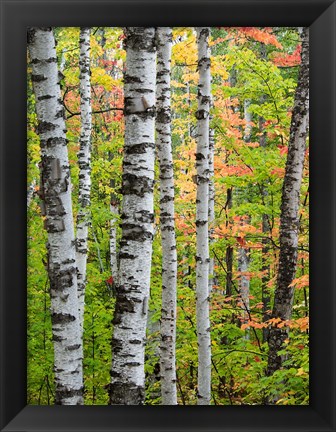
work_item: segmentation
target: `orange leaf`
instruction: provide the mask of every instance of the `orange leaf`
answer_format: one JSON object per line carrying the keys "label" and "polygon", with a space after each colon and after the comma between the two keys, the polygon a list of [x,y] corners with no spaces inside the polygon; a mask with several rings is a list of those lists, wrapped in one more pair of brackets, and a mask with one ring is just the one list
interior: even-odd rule
{"label": "orange leaf", "polygon": [[288,286],[290,287],[294,287],[297,289],[301,289],[309,286],[309,275],[304,275],[298,278],[293,279],[292,283]]}

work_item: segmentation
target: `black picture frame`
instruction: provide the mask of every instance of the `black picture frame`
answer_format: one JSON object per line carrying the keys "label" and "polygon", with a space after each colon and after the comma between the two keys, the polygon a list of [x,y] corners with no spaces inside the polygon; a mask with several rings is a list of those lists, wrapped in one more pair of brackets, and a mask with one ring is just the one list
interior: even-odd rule
{"label": "black picture frame", "polygon": [[[135,1],[91,0],[54,1],[38,0],[1,0],[1,153],[0,157],[1,191],[1,280],[0,303],[1,311],[0,431],[164,431],[307,431],[326,432],[335,431],[335,230],[335,58],[336,7],[335,0],[180,0]],[[311,181],[310,192],[311,290],[310,297],[311,311],[310,362],[311,368],[310,405],[306,406],[160,407],[125,407],[98,406],[92,407],[26,406],[26,205],[26,30],[28,26],[128,26],[133,25],[154,26],[310,26],[311,69],[310,94],[310,137]]]}

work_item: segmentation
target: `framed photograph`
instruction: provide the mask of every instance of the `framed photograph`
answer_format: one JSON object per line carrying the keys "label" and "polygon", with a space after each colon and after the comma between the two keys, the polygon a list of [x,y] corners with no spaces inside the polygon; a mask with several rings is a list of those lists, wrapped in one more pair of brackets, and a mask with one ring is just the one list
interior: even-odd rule
{"label": "framed photograph", "polygon": [[336,5],[334,0],[181,0],[70,0],[1,0],[1,282],[0,431],[216,431],[336,431],[335,406],[335,162]]}

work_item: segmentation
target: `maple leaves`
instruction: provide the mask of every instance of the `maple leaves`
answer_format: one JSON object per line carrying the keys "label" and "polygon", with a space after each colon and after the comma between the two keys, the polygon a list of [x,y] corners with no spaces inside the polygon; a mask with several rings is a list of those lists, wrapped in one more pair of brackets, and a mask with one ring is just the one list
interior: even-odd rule
{"label": "maple leaves", "polygon": [[292,54],[276,53],[273,55],[272,60],[275,65],[279,67],[292,67],[300,65],[301,61],[301,44],[298,44],[296,48]]}
{"label": "maple leaves", "polygon": [[219,171],[220,175],[224,177],[229,176],[239,177],[240,176],[253,175],[253,170],[251,173],[251,170],[244,166],[238,165],[235,166],[231,165],[226,165]]}
{"label": "maple leaves", "polygon": [[294,287],[297,289],[302,289],[309,286],[309,276],[310,275],[306,274],[294,279],[293,279],[292,283],[288,286],[290,287]]}
{"label": "maple leaves", "polygon": [[[231,35],[234,31],[236,34],[237,42],[244,43],[247,39],[251,39],[262,43],[266,45],[272,45],[279,49],[283,48],[281,44],[273,33],[272,28],[266,27],[268,28],[248,27],[229,27],[228,29]],[[246,38],[244,42],[244,37]]]}
{"label": "maple leaves", "polygon": [[[286,327],[292,329],[297,329],[302,332],[306,332],[309,328],[309,317],[305,317],[292,320],[282,320],[279,318],[272,318],[264,322],[260,322],[257,318],[250,320],[246,323],[242,324],[241,329],[243,330],[252,327],[257,329],[261,329],[271,327],[269,326],[280,328]],[[303,350],[303,347],[299,348]]]}

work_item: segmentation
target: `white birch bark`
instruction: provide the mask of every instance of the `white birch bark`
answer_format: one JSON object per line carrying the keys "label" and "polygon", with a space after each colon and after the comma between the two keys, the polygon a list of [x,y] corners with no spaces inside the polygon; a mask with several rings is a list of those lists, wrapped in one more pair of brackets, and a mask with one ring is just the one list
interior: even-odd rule
{"label": "white birch bark", "polygon": [[[242,323],[245,324],[249,321],[250,299],[250,279],[247,275],[249,268],[249,260],[248,251],[245,246],[238,247],[238,271],[240,275],[238,280],[239,284],[239,292],[241,297],[242,309]],[[252,127],[251,123],[252,121],[252,115],[249,109],[250,104],[250,100],[246,99],[244,102],[244,118],[245,122],[244,135],[244,140],[247,144],[251,141]],[[249,328],[246,328],[244,338],[249,340]]]}
{"label": "white birch bark", "polygon": [[111,194],[110,213],[111,211],[112,216],[110,220],[109,246],[110,252],[110,265],[111,273],[113,280],[113,284],[116,284],[118,280],[118,265],[117,242],[117,227],[118,219],[117,219],[119,212],[119,207],[118,203],[115,198],[114,194]]}
{"label": "white birch bark", "polygon": [[80,76],[80,100],[81,122],[80,149],[78,154],[79,174],[79,193],[78,202],[79,206],[77,218],[76,252],[77,266],[78,290],[78,297],[79,319],[81,327],[81,332],[83,335],[84,308],[85,298],[86,274],[88,247],[88,233],[90,222],[90,201],[91,179],[91,131],[92,123],[90,69],[90,28],[81,28],[79,41],[80,47],[80,56],[79,60]]}
{"label": "white birch bark", "polygon": [[206,27],[197,27],[198,63],[199,76],[198,93],[198,108],[196,115],[198,122],[196,161],[197,176],[196,177],[197,188],[196,201],[196,311],[198,346],[198,405],[209,405],[211,400],[211,345],[210,330],[209,307],[209,246],[208,223],[209,191],[209,166],[208,162],[209,144],[209,114],[211,98],[210,87],[210,53],[208,40],[210,33],[210,28]]}
{"label": "white birch bark", "polygon": [[50,282],[52,328],[54,347],[55,395],[56,404],[69,405],[83,404],[83,387],[81,337],[78,311],[76,255],[71,195],[71,186],[64,115],[59,83],[54,35],[51,28],[29,28],[28,33],[28,44],[32,68],[32,79],[36,102],[36,110],[39,123],[38,128],[38,133],[40,137],[42,161],[41,166],[42,187],[41,196],[44,200],[45,217],[45,224],[48,235],[48,270]]}
{"label": "white birch bark", "polygon": [[125,142],[123,168],[123,182],[122,186],[123,200],[121,217],[122,221],[122,236],[120,244],[120,252],[119,283],[117,289],[112,346],[112,363],[110,393],[110,404],[139,405],[144,404],[144,352],[146,336],[146,325],[149,295],[154,215],[153,210],[154,167],[155,95],[156,69],[155,28],[130,27],[125,29],[126,71],[124,78],[125,106]]}
{"label": "white birch bark", "polygon": [[157,109],[156,124],[158,157],[160,168],[160,217],[162,244],[162,297],[160,358],[161,384],[161,393],[162,405],[177,405],[175,353],[176,327],[176,294],[177,272],[177,258],[174,214],[174,178],[171,139],[171,111],[170,88],[172,29],[168,27],[158,27],[156,36],[157,48],[157,80],[156,85]]}
{"label": "white birch bark", "polygon": [[244,118],[245,122],[244,133],[244,141],[248,143],[251,141],[252,127],[252,114],[249,109],[251,103],[249,99],[246,99],[244,102]]}
{"label": "white birch bark", "polygon": [[[208,211],[209,215],[209,238],[210,248],[214,241],[213,234],[214,236],[214,232],[215,210],[215,197],[214,174],[214,148],[215,144],[214,137],[214,129],[210,128],[209,135],[209,174],[210,178],[209,183],[209,207]],[[209,293],[211,293],[213,288],[215,278],[214,265],[214,257],[210,255],[209,270]]]}
{"label": "white birch bark", "polygon": [[[242,319],[242,323],[247,323],[249,319],[250,301],[249,302],[250,288],[250,282],[249,278],[246,274],[249,269],[249,260],[247,250],[244,246],[238,247],[238,271],[240,275],[239,278],[239,291],[241,298]],[[249,328],[246,328],[244,338],[249,340]]]}
{"label": "white birch bark", "polygon": [[[309,112],[309,27],[304,27],[301,32],[302,47],[301,56],[301,63],[295,96],[291,122],[287,161],[282,192],[280,223],[280,243],[279,266],[272,314],[272,318],[279,318],[283,320],[291,319],[294,288],[290,286],[295,277],[297,264],[300,193],[306,145],[306,140],[308,132]],[[271,327],[269,334],[269,353],[267,374],[271,375],[282,367],[283,357],[277,353],[284,347],[284,342],[288,337],[288,328]]]}

